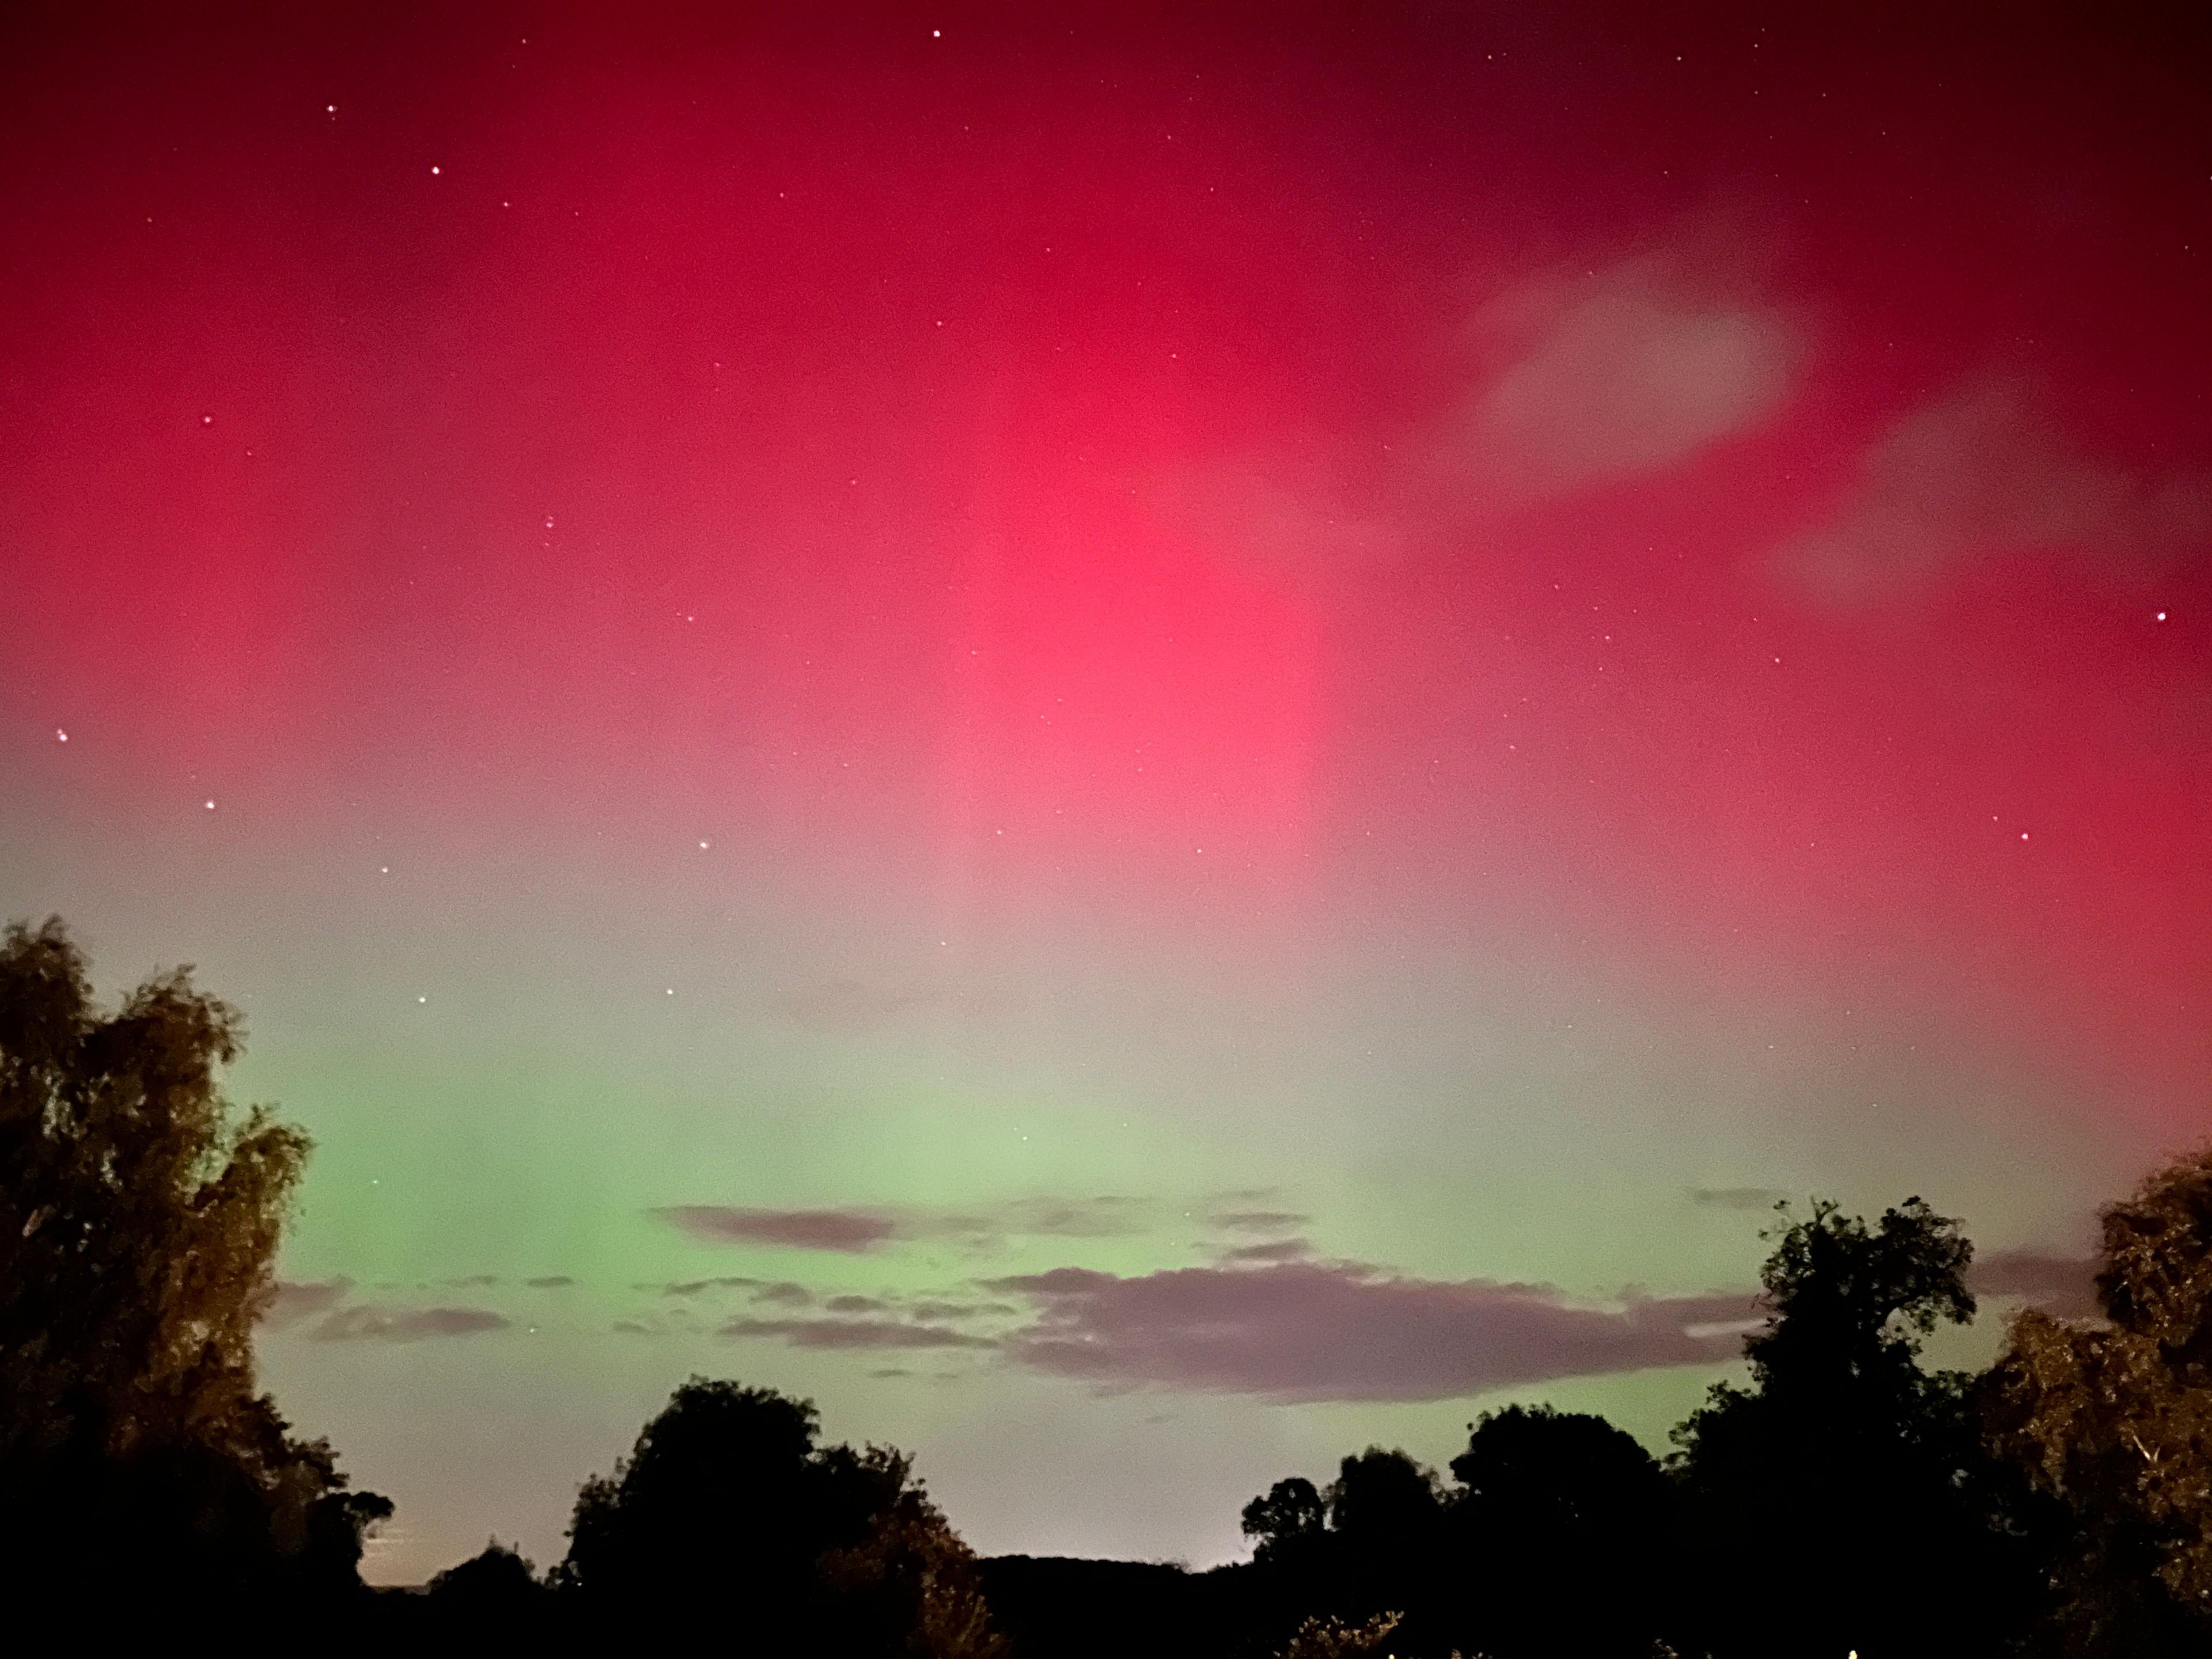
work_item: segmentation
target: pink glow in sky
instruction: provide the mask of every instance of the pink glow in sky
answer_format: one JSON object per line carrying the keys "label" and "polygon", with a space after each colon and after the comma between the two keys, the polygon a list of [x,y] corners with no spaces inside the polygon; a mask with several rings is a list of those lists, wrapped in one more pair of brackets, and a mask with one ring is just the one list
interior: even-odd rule
{"label": "pink glow in sky", "polygon": [[[1002,1262],[1000,1273],[1186,1266],[1179,1182],[1202,1133],[1218,1185],[1250,1147],[1292,1211],[1347,1230],[1315,1247],[1416,1273],[1571,1281],[1595,1268],[1498,1212],[1462,1236],[1455,1198],[1389,1184],[1462,1143],[1567,1188],[1620,1123],[1665,1164],[1607,1187],[1680,1210],[1685,1182],[1880,1187],[1908,1152],[1988,1209],[1989,1236],[2057,1243],[2113,1173],[2202,1130],[2212,1067],[2212,319],[2204,40],[2087,19],[1774,18],[1747,8],[1185,8],[534,9],[291,17],[16,12],[0,37],[0,356],[1,901],[79,919],[110,972],[196,958],[249,1002],[276,1093],[324,1138],[298,1273],[414,1283],[483,1261],[359,1183],[479,1109],[498,1118],[471,1199],[530,1242],[500,1273],[572,1276],[615,1300],[561,1327],[565,1364],[599,1352],[670,1206],[786,1207],[1134,1188],[1164,1207],[1139,1258]],[[639,1164],[598,1197],[593,1113],[441,1082],[427,1021],[471,997],[470,1065],[535,1078],[550,1026],[605,1061]],[[715,1101],[708,1076],[781,1079],[865,1139],[890,1121],[1005,1139],[949,1174],[826,1176],[793,1121]],[[1603,1272],[1687,1296],[1746,1279],[1754,1246],[1683,1243],[1677,1216]],[[672,1350],[588,1409],[541,1377],[524,1390],[591,1449],[661,1373],[781,1348]],[[868,1406],[981,1492],[995,1467],[950,1409]],[[1011,1138],[1077,1102],[1133,1137],[1126,1168]],[[424,1474],[418,1565],[482,1517]],[[1201,1522],[1130,1505],[1200,1554],[1235,1517],[1238,1463]],[[407,1103],[369,1115],[347,1088],[413,1066]],[[1030,1519],[976,1498],[986,1545],[1028,1547]],[[412,1442],[387,1423],[357,1433],[404,1486]],[[345,1413],[340,1378],[302,1371],[306,1413]],[[1250,1468],[1335,1430],[1255,1440]]]}

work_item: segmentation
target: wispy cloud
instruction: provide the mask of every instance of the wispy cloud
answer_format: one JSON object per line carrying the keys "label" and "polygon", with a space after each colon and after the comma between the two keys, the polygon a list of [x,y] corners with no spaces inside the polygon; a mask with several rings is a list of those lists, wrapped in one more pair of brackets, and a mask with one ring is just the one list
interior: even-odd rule
{"label": "wispy cloud", "polygon": [[782,998],[783,1011],[799,1024],[811,1028],[842,1030],[866,1030],[887,1024],[902,1013],[934,1000],[931,992],[896,987],[872,986],[852,980],[841,978],[796,988]]}
{"label": "wispy cloud", "polygon": [[1393,561],[1444,532],[1453,535],[1579,492],[1666,472],[1770,423],[1793,396],[1808,347],[1803,325],[1745,271],[1747,240],[1735,224],[1687,223],[1656,246],[1604,264],[1537,276],[1475,307],[1461,328],[1456,388],[1382,447],[1315,440],[1281,457],[1231,457],[1146,483],[1158,508],[1236,559],[1321,577]]}
{"label": "wispy cloud", "polygon": [[655,1285],[644,1283],[635,1287],[641,1291],[656,1291],[665,1297],[691,1298],[719,1291],[743,1291],[750,1292],[752,1300],[804,1304],[812,1300],[812,1293],[804,1285],[794,1281],[765,1279],[746,1275],[723,1275]]}
{"label": "wispy cloud", "polygon": [[1301,1260],[1312,1255],[1311,1242],[1302,1236],[1231,1248],[1221,1253],[1219,1259],[1224,1262],[1237,1263],[1276,1262]]}
{"label": "wispy cloud", "polygon": [[736,1338],[777,1338],[796,1347],[840,1350],[989,1348],[998,1346],[994,1339],[963,1332],[950,1326],[895,1319],[823,1316],[820,1317],[775,1319],[740,1318],[720,1327],[720,1335]]}
{"label": "wispy cloud", "polygon": [[1865,601],[1915,589],[1978,557],[2065,550],[2147,573],[2212,544],[2212,475],[2136,468],[2092,454],[2069,433],[2046,397],[2021,378],[1986,376],[1963,384],[1902,416],[1867,451],[1856,481],[1830,522],[1784,548],[1779,558],[1784,572],[1815,592],[1838,601]]}
{"label": "wispy cloud", "polygon": [[404,1308],[362,1304],[336,1310],[315,1325],[309,1334],[315,1341],[330,1342],[362,1340],[407,1343],[438,1338],[462,1336],[507,1328],[513,1321],[491,1310],[462,1307]]}
{"label": "wispy cloud", "polygon": [[550,1289],[571,1287],[577,1282],[573,1277],[566,1275],[550,1275],[528,1279],[524,1281],[526,1287],[532,1289]]}
{"label": "wispy cloud", "polygon": [[1753,1186],[1734,1186],[1717,1188],[1697,1187],[1687,1189],[1687,1195],[1692,1204],[1702,1207],[1740,1211],[1768,1211],[1788,1198],[1788,1194],[1775,1189]]}
{"label": "wispy cloud", "polygon": [[2095,1295],[2096,1261],[2089,1258],[2023,1249],[1990,1253],[1976,1260],[1969,1273],[1969,1285],[1978,1296],[2015,1300],[2063,1318],[2085,1319],[2101,1316]]}
{"label": "wispy cloud", "polygon": [[1610,1306],[1582,1305],[1548,1286],[1484,1280],[1439,1281],[1402,1276],[1366,1264],[1288,1261],[1261,1267],[1197,1267],[1128,1277],[1073,1267],[985,1281],[988,1288],[1026,1299],[1035,1317],[1004,1342],[1010,1357],[1036,1370],[1102,1384],[1248,1394],[1283,1401],[1407,1401],[1454,1399],[1514,1384],[1669,1365],[1718,1363],[1737,1353],[1741,1331],[1756,1326],[1759,1310],[1750,1292],[1660,1298],[1626,1293]]}
{"label": "wispy cloud", "polygon": [[272,1331],[284,1330],[336,1308],[354,1288],[354,1280],[342,1275],[321,1281],[279,1281],[274,1297],[262,1315],[261,1324]]}
{"label": "wispy cloud", "polygon": [[1210,1225],[1223,1231],[1249,1232],[1287,1232],[1309,1224],[1313,1219],[1310,1214],[1278,1209],[1245,1209],[1218,1212],[1208,1217]]}
{"label": "wispy cloud", "polygon": [[685,1232],[702,1239],[775,1245],[799,1249],[860,1254],[874,1249],[893,1237],[896,1225],[890,1217],[865,1211],[837,1209],[780,1210],[738,1206],[696,1205],[663,1207],[658,1213]]}
{"label": "wispy cloud", "polygon": [[947,1242],[979,1253],[1001,1247],[1011,1238],[1027,1237],[1081,1238],[1121,1237],[1141,1233],[1152,1223],[1153,1206],[1142,1198],[1103,1194],[1077,1197],[1037,1196],[952,1210],[900,1206],[778,1210],[724,1206],[664,1206],[654,1212],[695,1238],[848,1254],[865,1254],[893,1242]]}
{"label": "wispy cloud", "polygon": [[1014,1237],[1098,1238],[1133,1236],[1145,1231],[1152,1222],[1154,1207],[1147,1200],[1125,1195],[1104,1194],[1082,1197],[1032,1197],[955,1212],[908,1213],[900,1223],[902,1236],[918,1238],[943,1238],[984,1247]]}
{"label": "wispy cloud", "polygon": [[[416,1307],[377,1304],[346,1304],[356,1282],[342,1274],[323,1281],[282,1282],[261,1323],[272,1331],[298,1330],[310,1340],[326,1342],[368,1340],[402,1343],[475,1334],[507,1328],[513,1321],[495,1310],[479,1308],[447,1306]],[[495,1275],[480,1275],[449,1283],[485,1285],[499,1282]]]}
{"label": "wispy cloud", "polygon": [[1802,348],[1798,330],[1785,313],[1692,274],[1680,257],[1659,255],[1633,258],[1567,280],[1532,284],[1485,307],[1475,319],[1474,334],[1484,356],[1504,362],[1430,446],[1435,464],[1478,497],[1503,498],[1507,504],[1668,467],[1770,418],[1785,400]]}

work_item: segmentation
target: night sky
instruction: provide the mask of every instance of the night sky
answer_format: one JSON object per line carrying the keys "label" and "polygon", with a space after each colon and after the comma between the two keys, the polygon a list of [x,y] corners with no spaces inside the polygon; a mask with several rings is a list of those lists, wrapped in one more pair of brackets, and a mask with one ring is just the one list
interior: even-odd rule
{"label": "night sky", "polygon": [[2205,1129],[2212,1049],[2212,41],[2122,12],[1620,6],[313,8],[8,10],[0,46],[0,915],[67,917],[109,993],[180,960],[247,1014],[239,1098],[275,1101],[318,1142],[262,1359],[282,1407],[400,1506],[368,1571],[413,1581],[502,1535],[554,1559],[574,1490],[694,1370],[811,1395],[832,1437],[898,1442],[978,1549],[1226,1559],[1247,1496],[1375,1440],[1445,1459],[1477,1411],[1516,1398],[1603,1411],[1656,1444],[1735,1353],[1772,1199],[1820,1191],[1869,1211],[1917,1193],[1967,1223],[1991,1291],[2060,1295],[2096,1205]]}

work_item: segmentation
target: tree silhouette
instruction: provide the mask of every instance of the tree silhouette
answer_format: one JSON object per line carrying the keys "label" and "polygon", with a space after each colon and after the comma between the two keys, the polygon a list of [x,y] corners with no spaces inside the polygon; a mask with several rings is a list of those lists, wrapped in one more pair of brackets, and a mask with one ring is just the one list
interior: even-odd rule
{"label": "tree silhouette", "polygon": [[553,1593],[519,1551],[492,1538],[477,1555],[435,1574],[427,1586],[420,1618],[411,1621],[419,1628],[427,1624],[449,1638],[493,1638],[509,1644],[552,1634]]}
{"label": "tree silhouette", "polygon": [[1322,1495],[1309,1479],[1292,1477],[1276,1482],[1267,1493],[1249,1502],[1242,1512],[1242,1532],[1255,1544],[1255,1559],[1264,1565],[1297,1567],[1310,1561],[1323,1536],[1328,1511]]}
{"label": "tree silhouette", "polygon": [[759,1651],[804,1651],[854,1656],[911,1656],[913,1659],[996,1659],[1002,1647],[990,1629],[972,1557],[912,1478],[908,1460],[890,1447],[817,1446],[818,1421],[813,1405],[765,1389],[695,1376],[641,1431],[629,1457],[581,1488],[571,1524],[569,1552],[553,1579],[586,1610],[625,1620],[721,1617]]}
{"label": "tree silhouette", "polygon": [[1981,1451],[1961,1373],[1923,1371],[1917,1360],[1923,1340],[1941,1322],[1964,1322],[1976,1307],[1964,1279],[1972,1250],[1956,1224],[1916,1198],[1885,1213],[1875,1228],[1819,1200],[1807,1218],[1785,1221],[1761,1275],[1771,1322],[1746,1342],[1752,1385],[1715,1384],[1705,1405],[1675,1431],[1680,1470],[1698,1526],[1700,1596],[1710,1644],[1720,1655],[1969,1654],[1996,1650],[2002,1631],[1990,1607],[2017,1607],[2027,1592],[2025,1565],[2006,1530],[1998,1474]]}
{"label": "tree silhouette", "polygon": [[1449,1510],[1444,1620],[1456,1644],[1505,1659],[1522,1655],[1648,1656],[1668,1622],[1662,1594],[1673,1579],[1676,1495],[1662,1468],[1634,1437],[1598,1416],[1516,1405],[1486,1414],[1472,1426],[1468,1448],[1449,1465],[1460,1488]]}
{"label": "tree silhouette", "polygon": [[1441,1499],[1435,1474],[1401,1450],[1370,1446],[1363,1452],[1340,1460],[1339,1476],[1323,1493],[1330,1530],[1363,1547],[1382,1550],[1402,1549],[1425,1535],[1436,1522]]}
{"label": "tree silhouette", "polygon": [[2193,1655],[2212,1650],[2212,1149],[2182,1158],[2148,1179],[2132,1197],[2104,1211],[2098,1297],[2106,1325],[2073,1324],[2032,1310],[2020,1314],[1984,1391],[1992,1442],[2041,1492],[2063,1507],[2063,1545],[2053,1565],[2057,1597],[2040,1650],[2082,1656]]}
{"label": "tree silhouette", "polygon": [[240,1054],[243,1028],[235,1010],[195,988],[186,969],[149,978],[111,1015],[94,1006],[84,959],[57,918],[35,928],[16,922],[0,939],[0,1572],[40,1595],[128,1573],[146,1585],[189,1583],[201,1594],[246,1582],[325,1589],[356,1586],[362,1536],[391,1506],[374,1494],[349,1492],[326,1443],[297,1442],[254,1379],[252,1326],[274,1291],[273,1261],[310,1143],[261,1107],[237,1116],[216,1078]]}
{"label": "tree silhouette", "polygon": [[1335,1593],[1327,1610],[1364,1618],[1389,1611],[1423,1607],[1431,1602],[1442,1501],[1437,1475],[1401,1450],[1370,1446],[1363,1453],[1341,1459],[1338,1476],[1322,1493],[1328,1512]]}

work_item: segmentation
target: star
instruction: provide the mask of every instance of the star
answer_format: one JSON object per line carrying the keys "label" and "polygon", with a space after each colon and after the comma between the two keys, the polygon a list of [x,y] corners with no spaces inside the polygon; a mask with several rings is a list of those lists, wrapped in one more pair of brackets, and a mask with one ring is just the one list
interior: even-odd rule
{"label": "star", "polygon": [[56,732],[57,740],[64,744],[70,740],[67,732],[64,729],[57,728]]}
{"label": "star", "polygon": [[216,810],[216,803],[214,799],[210,799],[204,801],[204,805],[205,810],[211,811]]}

